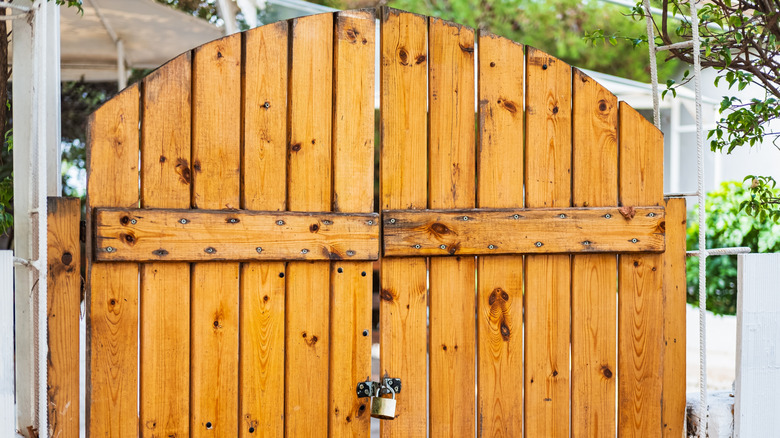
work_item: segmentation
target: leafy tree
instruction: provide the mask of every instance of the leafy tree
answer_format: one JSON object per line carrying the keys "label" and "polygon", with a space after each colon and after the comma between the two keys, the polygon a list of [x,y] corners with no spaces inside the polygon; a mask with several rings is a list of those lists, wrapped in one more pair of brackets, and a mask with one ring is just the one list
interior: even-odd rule
{"label": "leafy tree", "polygon": [[[705,204],[706,220],[706,243],[708,248],[749,246],[753,252],[780,252],[780,224],[762,220],[756,217],[740,214],[743,204],[751,201],[750,183],[723,182],[719,190],[708,193]],[[736,314],[737,277],[737,256],[719,256],[707,258],[707,308],[717,314]],[[698,304],[699,274],[698,257],[692,257],[687,260],[687,302],[694,304]],[[688,221],[687,240],[688,248],[698,249],[698,209],[694,208]],[[772,190],[772,195],[776,197],[780,196],[780,190]]]}

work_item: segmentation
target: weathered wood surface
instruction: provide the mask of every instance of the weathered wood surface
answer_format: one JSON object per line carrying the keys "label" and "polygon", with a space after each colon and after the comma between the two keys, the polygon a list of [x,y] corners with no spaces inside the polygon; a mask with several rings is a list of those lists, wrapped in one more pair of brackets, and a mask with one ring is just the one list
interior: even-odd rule
{"label": "weathered wood surface", "polygon": [[532,253],[544,254],[559,253],[602,252],[660,252],[664,250],[664,209],[660,207],[636,207],[633,219],[624,218],[617,207],[605,208],[584,208],[552,209],[493,209],[398,211],[383,211],[384,256],[405,256],[478,255]]}
{"label": "weathered wood surface", "polygon": [[[571,424],[573,437],[615,436],[616,425],[615,408],[616,393],[617,303],[617,257],[613,254],[585,255],[576,254],[572,259],[571,347],[572,357]],[[573,69],[573,113],[572,118],[573,156],[572,200],[575,207],[616,206],[618,178],[617,121],[618,107],[617,98],[579,70]],[[637,211],[635,218],[646,218],[649,213]],[[657,225],[659,233],[664,231],[662,219]]]}
{"label": "weathered wood surface", "polygon": [[[618,313],[618,434],[622,437],[662,436],[663,364],[663,300],[663,254],[631,254],[619,256],[618,267],[619,306]],[[622,101],[619,107],[619,159],[620,163],[619,192],[620,201],[623,206],[646,205],[661,205],[663,201],[663,135],[640,114]]]}
{"label": "weathered wood surface", "polygon": [[[288,23],[284,21],[254,29],[244,34],[244,68],[243,75],[244,93],[242,99],[244,122],[244,136],[242,168],[241,208],[245,209],[282,211],[286,209],[287,109],[288,51]],[[280,420],[284,415],[285,313],[285,262],[253,262],[241,264],[240,303],[239,411],[239,437],[277,437],[284,435],[284,423]]]}
{"label": "weathered wood surface", "polygon": [[[527,255],[525,259],[525,428],[526,436],[569,437],[569,421],[562,421],[569,417],[570,394],[569,389],[570,284],[571,268],[569,255]],[[559,60],[528,46],[527,51],[527,68],[525,176],[526,207],[534,208],[570,207],[571,198],[571,67]]]}
{"label": "weathered wood surface", "polygon": [[[188,436],[189,429],[190,312],[190,265],[186,263],[151,263],[141,265],[140,286],[140,431],[141,437],[170,436]],[[190,151],[191,93],[191,55],[188,51],[144,79],[142,92],[141,151],[141,206],[145,208],[188,208],[190,204],[191,167]]]}
{"label": "weathered wood surface", "polygon": [[[333,210],[339,212],[373,212],[374,154],[374,76],[376,26],[374,11],[342,11],[335,16],[334,49],[333,174]],[[331,339],[330,352],[329,437],[370,436],[369,400],[355,396],[355,383],[367,380],[371,373],[373,263],[368,261],[357,262],[346,261],[332,263],[330,276],[331,286],[330,303]],[[372,222],[377,225],[378,217]]]}
{"label": "weathered wood surface", "polygon": [[[427,152],[423,146],[427,143],[427,113],[426,109],[428,57],[426,35],[427,21],[425,17],[383,7],[381,21],[381,97],[380,202],[383,209],[427,208]],[[400,378],[404,383],[404,390],[397,395],[396,420],[380,422],[382,438],[417,436],[424,436],[427,432],[427,301],[427,266],[425,257],[403,259],[381,259],[380,323],[380,375]]]}
{"label": "weathered wood surface", "polygon": [[[333,14],[321,14],[291,20],[291,55],[288,126],[289,132],[287,209],[302,211],[326,211],[332,209],[332,168],[331,164],[333,47]],[[329,391],[328,377],[330,334],[330,262],[290,262],[287,267],[287,298],[285,413],[286,436],[311,436],[324,435],[328,429],[328,409]]]}
{"label": "weathered wood surface", "polygon": [[78,438],[80,405],[79,388],[79,336],[81,301],[81,248],[79,239],[80,203],[79,198],[59,198],[49,197],[48,201],[47,264],[48,268],[47,291],[48,348],[47,384],[48,402],[48,426],[49,436],[65,438]]}
{"label": "weathered wood surface", "polygon": [[95,252],[96,259],[102,261],[192,261],[215,260],[373,260],[378,259],[379,245],[379,221],[376,213],[351,214],[282,212],[178,210],[168,209],[95,209]]}
{"label": "weathered wood surface", "polygon": [[[477,400],[478,436],[501,437],[522,436],[522,416],[514,411],[523,404],[522,392],[517,389],[523,386],[523,368],[522,363],[523,347],[523,257],[519,256],[478,257],[477,278]],[[523,206],[523,186],[515,182],[523,180],[523,113],[522,108],[524,85],[523,46],[507,39],[480,30],[479,40],[478,127],[477,207],[510,208]]]}
{"label": "weathered wood surface", "polygon": [[686,297],[687,292],[686,281],[686,233],[687,211],[685,198],[665,199],[667,238],[668,247],[664,255],[663,278],[664,287],[663,318],[664,323],[663,368],[663,437],[677,438],[682,435],[685,425],[686,395]]}
{"label": "weathered wood surface", "polygon": [[[88,436],[132,436],[138,433],[138,280],[139,266],[134,263],[91,263],[88,270],[87,307],[87,342],[89,349],[87,356],[86,415]],[[138,178],[139,134],[139,86],[133,84],[96,111],[89,120],[87,170],[88,212],[92,207],[106,206],[137,207],[139,202]]]}
{"label": "weathered wood surface", "polygon": [[[239,263],[213,262],[192,264],[191,273],[191,355],[190,436],[235,437],[238,426],[238,379]],[[193,56],[192,158],[193,162],[192,187],[192,207],[202,209],[237,209],[240,203],[241,91],[241,34],[235,34],[207,44],[195,50]]]}

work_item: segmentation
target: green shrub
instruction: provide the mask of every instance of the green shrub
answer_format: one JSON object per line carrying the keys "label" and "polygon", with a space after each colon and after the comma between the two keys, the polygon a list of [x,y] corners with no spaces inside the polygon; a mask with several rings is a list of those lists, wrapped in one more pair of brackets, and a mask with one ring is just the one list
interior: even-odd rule
{"label": "green shrub", "polygon": [[[705,205],[706,217],[706,243],[708,248],[737,247],[750,247],[753,252],[780,252],[780,224],[769,220],[762,221],[745,213],[740,211],[740,203],[750,199],[749,183],[732,182],[722,182],[720,190],[707,193]],[[707,260],[707,308],[717,314],[736,314],[737,279],[737,256],[709,256]],[[692,304],[698,304],[699,273],[698,264],[698,257],[690,257],[687,262],[687,281],[688,286],[687,301]],[[695,206],[688,219],[687,242],[688,249],[698,249],[698,206]]]}

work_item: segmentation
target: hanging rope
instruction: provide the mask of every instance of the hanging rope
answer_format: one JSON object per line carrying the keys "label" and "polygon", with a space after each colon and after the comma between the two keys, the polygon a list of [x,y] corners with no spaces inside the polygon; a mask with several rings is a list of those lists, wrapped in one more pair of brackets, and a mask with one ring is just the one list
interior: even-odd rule
{"label": "hanging rope", "polygon": [[650,61],[649,59],[650,68],[652,91],[654,124],[659,130],[661,129],[660,118],[659,103],[658,82],[656,56],[656,49],[654,36],[653,23],[650,4],[649,0],[643,0],[643,6],[645,10],[646,22],[646,29],[648,37],[649,53]]}

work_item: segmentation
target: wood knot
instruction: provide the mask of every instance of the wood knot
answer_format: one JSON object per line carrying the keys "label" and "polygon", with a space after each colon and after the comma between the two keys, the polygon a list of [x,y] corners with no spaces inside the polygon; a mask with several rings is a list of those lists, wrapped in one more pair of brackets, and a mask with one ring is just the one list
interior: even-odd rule
{"label": "wood knot", "polygon": [[636,209],[632,206],[622,206],[624,207],[619,207],[618,210],[623,217],[627,220],[629,220],[633,219],[636,213]]}
{"label": "wood knot", "polygon": [[426,60],[426,56],[424,55],[418,55],[415,60],[415,63],[419,65],[420,64],[424,63]]}
{"label": "wood knot", "polygon": [[294,152],[297,152],[301,150],[301,144],[299,143],[297,143],[291,146],[291,150]]}
{"label": "wood knot", "polygon": [[511,335],[509,327],[508,327],[504,321],[502,321],[500,325],[500,332],[504,341],[509,341]]}
{"label": "wood knot", "polygon": [[402,47],[398,49],[398,56],[399,60],[402,65],[408,65],[408,51],[403,47]]}
{"label": "wood knot", "polygon": [[604,112],[607,110],[607,106],[606,101],[602,99],[602,100],[599,101],[599,110],[603,112]]}
{"label": "wood knot", "polygon": [[130,220],[128,216],[123,216],[120,220],[121,225],[126,226],[129,224]]}
{"label": "wood knot", "polygon": [[71,253],[69,252],[64,252],[61,258],[61,262],[65,265],[70,265],[73,259],[73,257]]}
{"label": "wood knot", "polygon": [[314,233],[318,232],[319,228],[319,225],[317,224],[311,224],[309,228],[310,232]]}
{"label": "wood knot", "polygon": [[490,62],[490,67],[495,67],[496,63],[495,65],[495,62]]}
{"label": "wood knot", "polygon": [[167,158],[165,156],[161,155],[159,159],[160,164],[161,163],[165,163],[167,160]]}
{"label": "wood knot", "polygon": [[191,173],[188,162],[187,160],[182,158],[178,158],[176,163],[175,170],[179,176],[182,183],[187,184],[191,184]]}
{"label": "wood knot", "polygon": [[497,103],[503,108],[513,114],[517,113],[518,109],[517,108],[517,104],[509,100],[505,99],[499,99]]}
{"label": "wood knot", "polygon": [[394,296],[392,292],[388,289],[382,289],[380,292],[380,299],[390,302],[394,302]]}
{"label": "wood knot", "polygon": [[453,232],[445,225],[437,222],[432,224],[431,224],[429,228],[433,235],[440,236],[450,234]]}
{"label": "wood knot", "polygon": [[601,367],[602,374],[608,379],[613,377],[613,374],[609,367],[605,365]]}

